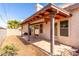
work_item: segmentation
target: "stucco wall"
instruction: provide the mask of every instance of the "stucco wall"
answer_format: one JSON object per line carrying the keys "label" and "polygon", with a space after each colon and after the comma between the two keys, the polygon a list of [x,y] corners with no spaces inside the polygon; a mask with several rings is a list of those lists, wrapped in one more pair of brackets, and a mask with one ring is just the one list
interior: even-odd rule
{"label": "stucco wall", "polygon": [[44,23],[43,24],[43,33],[39,35],[41,35],[41,37],[42,37],[49,40],[50,38],[50,22],[46,23],[48,24]]}
{"label": "stucco wall", "polygon": [[24,24],[23,26],[22,33],[27,32],[28,34],[28,24]]}
{"label": "stucco wall", "polygon": [[[58,33],[57,31],[57,35],[55,39],[55,40],[60,42],[61,43],[65,44],[70,45],[70,22],[69,18],[64,18],[62,19],[61,19],[57,21],[56,20],[57,25],[57,29]],[[68,36],[61,36],[60,33],[60,21],[66,21],[64,20],[68,20],[68,27],[69,25],[68,30]]]}
{"label": "stucco wall", "polygon": [[[50,22],[47,22],[47,24],[45,23],[43,23],[43,33],[41,33],[39,34],[40,38],[48,39],[49,41],[50,37]],[[27,32],[28,32],[28,24],[24,24],[26,25],[23,25],[22,33]],[[39,19],[41,20],[34,21],[29,24],[32,24],[40,22],[44,22],[44,19]]]}
{"label": "stucco wall", "polygon": [[7,31],[6,35],[8,36],[15,35],[20,36],[21,35],[21,31],[18,29],[8,29],[5,31]]}
{"label": "stucco wall", "polygon": [[50,38],[50,22],[47,22],[47,24],[44,22],[44,19],[40,19],[40,20],[35,21],[30,24],[34,23],[43,22],[45,23],[41,23],[43,24],[43,33],[41,33],[39,34],[40,38],[46,39],[49,40]]}
{"label": "stucco wall", "polygon": [[[58,20],[58,22],[59,26],[58,24],[58,38],[57,36],[58,39],[57,40],[62,43],[65,44],[78,48],[79,48],[79,8],[77,9],[75,9],[71,11],[72,13],[72,17],[68,18],[69,22],[69,36],[68,37],[62,36],[60,36],[60,24]],[[61,22],[63,20],[62,18]],[[65,20],[67,20],[66,18]]]}
{"label": "stucco wall", "polygon": [[5,29],[0,29],[0,45],[3,43],[5,39],[7,34],[7,30]]}
{"label": "stucco wall", "polygon": [[71,30],[71,34],[70,32],[71,36],[71,44],[76,47],[79,48],[79,8],[71,11],[72,13],[72,17],[70,18],[71,22],[70,20],[71,24],[70,23]]}

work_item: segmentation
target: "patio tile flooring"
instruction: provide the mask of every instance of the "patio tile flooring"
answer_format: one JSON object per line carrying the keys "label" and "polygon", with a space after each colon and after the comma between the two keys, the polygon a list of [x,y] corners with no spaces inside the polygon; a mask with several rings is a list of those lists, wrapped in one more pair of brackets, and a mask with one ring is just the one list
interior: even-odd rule
{"label": "patio tile flooring", "polygon": [[41,41],[33,43],[31,44],[33,44],[46,51],[49,53],[50,53],[50,43],[44,40],[41,40]]}
{"label": "patio tile flooring", "polygon": [[[61,44],[57,43],[59,44],[54,44],[53,55],[63,56],[61,55],[66,56],[70,56],[75,55],[75,49],[72,48],[72,47],[65,45]],[[50,42],[47,41],[42,39],[32,39],[29,41],[27,41],[28,38],[27,37],[24,39],[28,42],[29,42],[34,45],[44,50],[45,52],[50,53]]]}
{"label": "patio tile flooring", "polygon": [[26,36],[24,37],[23,38],[23,39],[32,44],[35,46],[40,48],[48,53],[50,53],[50,42],[49,41],[37,38],[36,39],[33,37],[30,38],[30,41],[26,40],[29,38]]}

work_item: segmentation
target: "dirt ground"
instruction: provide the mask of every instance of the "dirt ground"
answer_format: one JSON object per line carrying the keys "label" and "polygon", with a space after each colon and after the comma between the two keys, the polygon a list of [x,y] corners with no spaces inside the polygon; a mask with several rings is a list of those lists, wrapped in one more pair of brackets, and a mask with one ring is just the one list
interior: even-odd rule
{"label": "dirt ground", "polygon": [[5,40],[2,45],[3,48],[5,45],[11,44],[16,45],[14,46],[18,49],[17,54],[17,56],[44,56],[48,55],[43,52],[38,48],[30,44],[25,42],[26,41],[22,41],[24,40],[19,37],[15,35],[10,35],[12,36],[7,36]]}

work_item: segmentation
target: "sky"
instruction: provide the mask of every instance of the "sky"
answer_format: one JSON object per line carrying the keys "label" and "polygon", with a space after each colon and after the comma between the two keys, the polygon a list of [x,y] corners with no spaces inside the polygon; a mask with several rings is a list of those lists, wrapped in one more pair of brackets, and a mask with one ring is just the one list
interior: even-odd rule
{"label": "sky", "polygon": [[[0,26],[2,27],[6,27],[7,25],[7,21],[10,20],[14,20],[23,21],[24,20],[36,12],[36,8],[35,7],[36,3],[0,3]],[[64,4],[60,3],[56,3],[57,6],[62,6]],[[46,6],[48,4],[46,3],[40,3],[41,5]]]}

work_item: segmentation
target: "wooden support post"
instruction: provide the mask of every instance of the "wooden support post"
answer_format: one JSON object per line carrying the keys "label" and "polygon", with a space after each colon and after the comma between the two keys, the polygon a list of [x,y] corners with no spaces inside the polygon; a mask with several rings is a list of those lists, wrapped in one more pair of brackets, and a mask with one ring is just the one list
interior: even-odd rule
{"label": "wooden support post", "polygon": [[28,24],[28,41],[30,41],[30,24]]}
{"label": "wooden support post", "polygon": [[23,26],[21,24],[21,37],[23,35],[22,30],[23,30]]}
{"label": "wooden support post", "polygon": [[50,55],[53,55],[54,43],[54,22],[55,18],[54,20],[56,13],[57,12],[51,12],[50,15]]}

